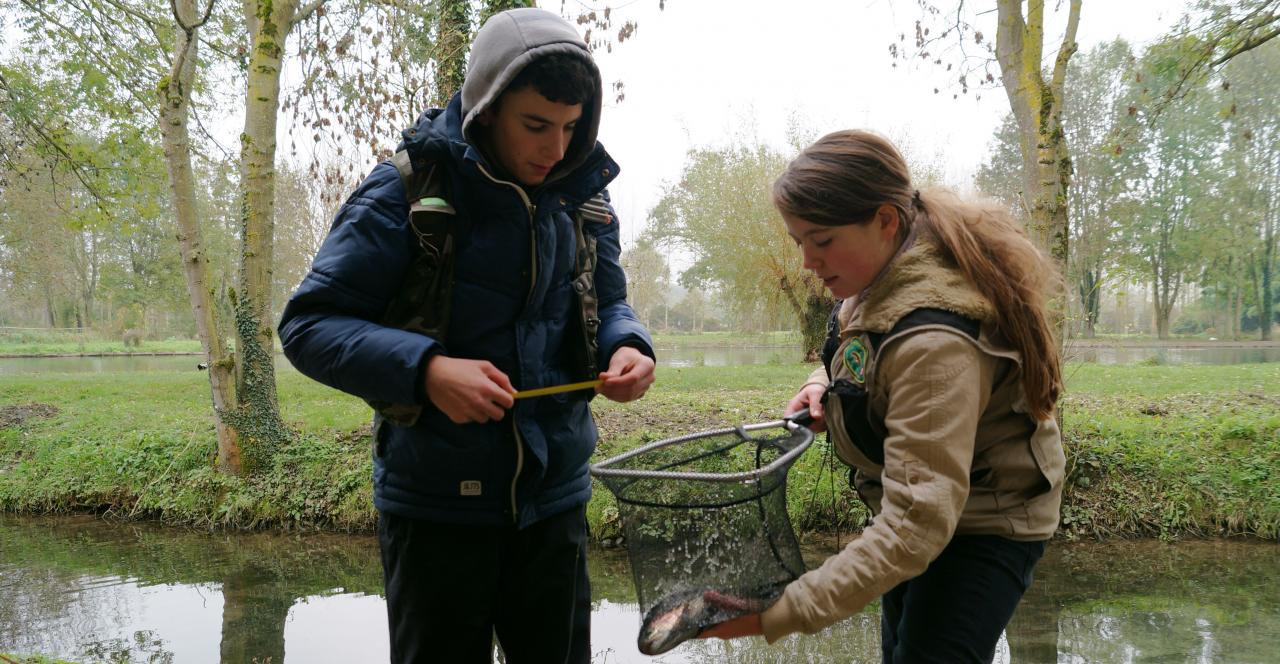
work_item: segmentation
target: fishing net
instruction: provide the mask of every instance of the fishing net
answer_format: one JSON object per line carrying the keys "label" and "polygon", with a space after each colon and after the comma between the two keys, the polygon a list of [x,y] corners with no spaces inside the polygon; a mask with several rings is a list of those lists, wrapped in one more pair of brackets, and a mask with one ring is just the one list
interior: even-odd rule
{"label": "fishing net", "polygon": [[[766,608],[805,569],[787,511],[786,482],[788,469],[813,440],[813,433],[793,419],[709,431],[658,441],[596,464],[591,471],[616,496],[642,617],[640,650],[652,654],[674,647],[675,643],[655,643],[653,633],[657,621],[674,608],[685,612],[678,621],[686,639],[709,625]],[[732,600],[706,605],[700,603],[707,591]]]}

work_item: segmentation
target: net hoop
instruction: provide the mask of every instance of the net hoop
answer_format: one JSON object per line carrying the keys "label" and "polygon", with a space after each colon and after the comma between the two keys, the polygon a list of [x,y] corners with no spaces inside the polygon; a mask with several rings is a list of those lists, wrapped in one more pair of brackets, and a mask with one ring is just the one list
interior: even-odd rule
{"label": "net hoop", "polygon": [[[814,435],[811,429],[788,419],[698,432],[656,441],[589,466],[592,476],[607,478],[664,479],[721,482],[747,482],[756,481],[791,464],[812,443]],[[745,441],[754,440],[745,433],[778,427],[784,427],[793,434],[800,432],[801,441],[767,465],[750,471],[731,473],[709,473],[617,468],[612,466],[655,450],[704,438],[736,433]]]}

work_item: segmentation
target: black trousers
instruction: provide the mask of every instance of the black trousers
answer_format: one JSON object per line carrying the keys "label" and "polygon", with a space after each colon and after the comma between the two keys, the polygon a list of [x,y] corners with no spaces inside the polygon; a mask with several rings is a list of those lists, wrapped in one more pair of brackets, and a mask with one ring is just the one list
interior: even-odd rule
{"label": "black trousers", "polygon": [[586,530],[585,507],[578,507],[525,528],[472,526],[426,522],[381,512],[378,527],[389,621],[391,661],[395,664],[429,662],[466,664],[491,662],[495,633],[509,664],[585,664],[589,663],[590,593],[586,562]]}
{"label": "black trousers", "polygon": [[1032,581],[1034,567],[1044,552],[1047,542],[1019,542],[992,535],[955,536],[922,575],[897,586],[882,597],[882,655],[884,664],[951,663],[991,663],[1000,636],[1010,620],[1018,603]]}

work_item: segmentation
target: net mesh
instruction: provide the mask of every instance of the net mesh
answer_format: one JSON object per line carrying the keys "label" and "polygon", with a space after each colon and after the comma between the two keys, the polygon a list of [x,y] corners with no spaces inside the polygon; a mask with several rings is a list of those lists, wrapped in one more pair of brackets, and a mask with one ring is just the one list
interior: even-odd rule
{"label": "net mesh", "polygon": [[[749,432],[739,427],[658,442],[596,466],[597,475],[616,497],[642,616],[651,616],[653,608],[675,597],[711,590],[753,600],[752,606],[775,599],[785,585],[804,572],[804,566],[787,511],[786,480],[788,469],[813,436],[806,427],[782,424]],[[721,610],[716,618],[727,617]]]}

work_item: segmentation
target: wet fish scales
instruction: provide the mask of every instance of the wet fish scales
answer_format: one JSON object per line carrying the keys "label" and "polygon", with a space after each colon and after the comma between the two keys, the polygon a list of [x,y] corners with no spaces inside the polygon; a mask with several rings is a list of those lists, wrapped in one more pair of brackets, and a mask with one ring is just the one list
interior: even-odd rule
{"label": "wet fish scales", "polygon": [[746,614],[763,611],[780,592],[781,587],[771,587],[762,592],[749,595],[736,606],[727,606],[709,601],[706,596],[711,592],[727,598],[742,596],[726,593],[721,593],[707,588],[673,592],[657,602],[646,614],[638,639],[638,649],[645,655],[657,655],[666,652],[710,627]]}

